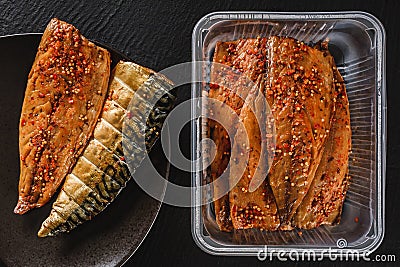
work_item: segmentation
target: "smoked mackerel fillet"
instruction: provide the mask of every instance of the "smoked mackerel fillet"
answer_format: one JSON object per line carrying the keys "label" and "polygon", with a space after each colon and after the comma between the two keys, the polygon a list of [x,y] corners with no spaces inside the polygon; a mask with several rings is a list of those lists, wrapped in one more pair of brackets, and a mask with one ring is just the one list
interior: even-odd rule
{"label": "smoked mackerel fillet", "polygon": [[[240,179],[231,190],[229,193],[231,209],[231,220],[235,229],[241,229],[258,228],[271,231],[276,230],[280,224],[276,203],[269,184],[265,178],[268,173],[268,160],[266,130],[264,129],[267,115],[265,102],[265,98],[261,91],[257,83],[250,91],[242,108],[239,119],[243,124],[245,129],[238,129],[235,136],[232,148],[232,157],[238,157],[245,154],[247,150],[249,154],[247,165],[243,158],[237,160],[230,168],[230,182],[236,177],[240,177],[240,173],[244,171]],[[252,192],[249,191],[250,183],[256,180],[260,181],[260,185]]]}
{"label": "smoked mackerel fillet", "polygon": [[351,136],[350,119],[349,104],[343,80],[336,68],[334,74],[336,81],[335,109],[332,124],[322,157],[313,181],[307,194],[297,210],[292,222],[293,225],[299,228],[310,229],[317,227],[322,224],[326,224],[331,225],[339,223],[343,205],[349,182],[348,165],[349,153],[351,149]]}
{"label": "smoked mackerel fillet", "polygon": [[308,46],[302,42],[289,38],[273,36],[269,38],[267,45],[268,49],[268,66],[266,90],[267,99],[275,119],[276,133],[276,143],[275,158],[268,175],[269,181],[275,197],[281,219],[281,229],[286,230],[291,229],[291,219],[308,191],[321,159],[323,148],[329,132],[334,109],[334,86],[333,71],[334,61],[329,52]]}
{"label": "smoked mackerel fillet", "polygon": [[[248,88],[253,87],[262,73],[265,72],[263,60],[265,60],[265,39],[254,39],[244,40],[229,42],[218,42],[216,46],[211,73],[211,81],[209,94],[209,98],[213,99],[229,107],[239,116],[244,103],[249,92]],[[220,125],[215,121],[209,119],[210,137],[214,142],[216,147],[216,154],[214,160],[211,164],[211,176],[213,182],[220,178],[226,171],[229,175],[229,169],[228,165],[231,154],[230,152],[231,144],[228,136],[228,132],[235,134],[237,119],[233,118],[232,120],[226,119],[225,125]],[[217,224],[222,231],[232,231],[233,228],[230,213],[230,206],[228,193],[214,201]],[[216,118],[226,118],[227,114],[220,108],[218,104],[210,105],[210,110]],[[229,190],[227,183],[215,183],[213,189],[215,195],[221,195]]]}
{"label": "smoked mackerel fillet", "polygon": [[20,119],[19,134],[20,167],[19,192],[18,203],[13,212],[23,214],[31,209],[40,207],[47,203],[59,187],[76,162],[92,135],[94,128],[103,106],[107,92],[110,73],[110,56],[108,51],[95,45],[82,36],[78,30],[71,25],[57,19],[52,19],[48,25],[42,37],[36,57],[29,75]]}
{"label": "smoked mackerel fillet", "polygon": [[[257,86],[251,86],[247,83],[240,82],[234,83],[233,90],[227,90],[230,81],[235,79],[231,72],[211,70],[211,81],[209,97],[226,104],[237,113],[247,132],[248,140],[240,131],[236,131],[233,143],[228,140],[227,132],[238,127],[235,120],[225,125],[225,129],[213,121],[209,121],[210,135],[217,148],[215,159],[210,166],[211,179],[215,180],[225,171],[230,171],[229,184],[214,186],[214,195],[229,187],[229,193],[214,202],[217,223],[221,231],[230,231],[237,229],[257,228],[263,230],[290,230],[294,227],[305,229],[315,228],[322,224],[332,225],[339,222],[343,204],[349,182],[348,171],[348,161],[351,142],[350,114],[344,81],[337,69],[333,58],[329,51],[327,42],[320,42],[313,46],[309,46],[302,42],[289,37],[271,36],[266,38],[242,39],[235,41],[217,43],[212,64],[220,63],[232,68],[250,78]],[[268,173],[265,168],[268,161],[262,157],[261,150],[266,133],[261,131],[265,125],[257,125],[256,117],[262,118],[264,107],[259,102],[260,97],[265,97],[273,116],[276,140],[271,167]],[[237,160],[248,151],[250,156],[247,165],[240,165],[243,160]],[[253,192],[254,178],[266,180]],[[227,116],[214,107],[213,114],[217,118]],[[227,165],[231,156],[236,164],[228,170]],[[253,177],[256,171],[260,172],[265,177]]]}
{"label": "smoked mackerel fillet", "polygon": [[[80,224],[91,219],[106,208],[115,198],[130,179],[133,171],[138,167],[146,154],[151,148],[157,139],[164,121],[173,106],[175,97],[169,92],[173,84],[163,76],[159,75],[148,69],[130,62],[119,62],[113,71],[108,95],[101,115],[97,123],[93,134],[88,144],[72,170],[67,176],[57,199],[54,203],[49,216],[43,223],[38,233],[39,237],[53,236],[61,232],[68,232]],[[148,105],[146,98],[157,96],[158,101],[154,108]],[[143,110],[151,110],[147,120],[142,120]],[[126,157],[131,157],[129,170],[126,162]],[[146,148],[137,143],[146,140]],[[126,116],[128,116],[129,122],[126,126]],[[137,96],[138,89],[143,95]],[[124,133],[124,140],[124,147],[122,145]],[[123,130],[123,126],[128,128]]]}

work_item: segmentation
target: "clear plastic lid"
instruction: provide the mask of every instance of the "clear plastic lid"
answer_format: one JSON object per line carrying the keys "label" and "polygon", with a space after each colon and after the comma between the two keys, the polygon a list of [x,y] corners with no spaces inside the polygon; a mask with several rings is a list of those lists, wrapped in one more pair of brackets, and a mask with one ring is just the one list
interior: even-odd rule
{"label": "clear plastic lid", "polygon": [[[361,12],[317,13],[229,12],[217,12],[206,15],[198,22],[193,31],[192,40],[192,49],[193,61],[201,61],[212,62],[213,52],[218,41],[229,41],[245,38],[265,37],[275,35],[292,37],[307,43],[315,43],[321,40],[329,39],[329,49],[334,57],[337,66],[345,81],[350,107],[352,135],[352,151],[349,162],[349,173],[352,177],[345,201],[340,224],[333,226],[321,226],[316,229],[268,232],[263,232],[256,229],[235,231],[231,233],[221,232],[216,224],[213,204],[201,205],[202,196],[209,193],[194,186],[207,183],[208,177],[201,164],[192,166],[192,205],[192,231],[193,237],[198,246],[208,253],[222,255],[258,255],[262,252],[269,254],[297,252],[311,250],[318,255],[324,254],[327,249],[333,249],[330,253],[337,254],[346,251],[365,253],[375,250],[382,241],[384,233],[384,206],[386,158],[386,94],[385,71],[385,33],[382,24],[372,15]],[[199,142],[205,137],[207,123],[200,119],[192,124],[192,156],[197,159],[203,152]],[[192,83],[192,98],[199,97],[207,90],[204,85]],[[206,77],[211,64],[202,68],[194,67],[193,72],[196,77]],[[192,112],[197,113],[202,111],[193,106]],[[202,103],[196,103],[196,107],[201,107]],[[193,114],[196,118],[201,114]]]}

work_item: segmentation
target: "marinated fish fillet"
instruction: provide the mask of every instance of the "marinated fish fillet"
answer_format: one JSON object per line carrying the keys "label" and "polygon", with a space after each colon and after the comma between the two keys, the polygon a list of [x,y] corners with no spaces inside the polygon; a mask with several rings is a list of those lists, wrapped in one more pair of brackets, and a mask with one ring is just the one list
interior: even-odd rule
{"label": "marinated fish fillet", "polygon": [[[130,62],[120,62],[114,69],[107,99],[104,106],[103,111],[88,144],[72,170],[67,176],[58,198],[54,203],[50,215],[43,223],[38,233],[39,237],[53,236],[61,232],[68,232],[80,224],[91,219],[106,208],[116,197],[131,177],[126,161],[126,157],[133,158],[129,163],[132,171],[140,165],[147,151],[149,151],[158,137],[163,123],[173,105],[175,97],[168,92],[173,86],[166,78],[150,70]],[[148,104],[152,96],[159,100],[154,108]],[[139,143],[142,139],[146,139],[146,150],[142,149]],[[148,118],[144,120],[145,110],[152,110]],[[123,132],[127,136],[122,147]],[[127,115],[130,122],[124,124]],[[143,95],[138,95],[139,90]],[[123,131],[123,126],[128,128]]]}
{"label": "marinated fish fillet", "polygon": [[293,225],[299,228],[309,229],[317,227],[322,224],[334,224],[339,222],[343,204],[348,186],[348,164],[349,152],[351,148],[351,139],[350,118],[349,105],[343,80],[339,72],[334,68],[336,84],[336,96],[335,109],[332,124],[322,157],[309,191],[301,204],[298,208],[292,222]]}
{"label": "marinated fish fillet", "polygon": [[57,19],[52,19],[44,32],[36,57],[29,75],[20,119],[19,136],[20,165],[19,196],[14,212],[21,215],[31,209],[40,207],[47,203],[71,170],[92,135],[95,125],[102,109],[107,91],[110,72],[110,56],[107,50],[99,47],[90,42],[73,26]]}
{"label": "marinated fish fillet", "polygon": [[[221,42],[217,43],[213,60],[213,64],[211,72],[209,97],[227,105],[238,115],[239,115],[249,90],[253,84],[264,71],[265,47],[265,39],[255,39],[241,40],[233,42]],[[221,125],[213,120],[209,120],[210,134],[210,138],[214,141],[216,148],[215,158],[210,167],[211,171],[211,179],[214,181],[226,171],[229,162],[231,145],[228,136],[228,131],[234,134],[237,119],[232,118],[232,120],[226,119],[227,123]],[[228,193],[222,197],[214,201],[214,205],[217,224],[222,231],[230,231],[233,229],[230,215],[230,207]],[[219,183],[214,185],[214,195],[219,195],[229,191],[229,184],[225,183]],[[218,118],[222,118],[228,115],[217,105],[212,105],[210,108],[214,116]],[[228,67],[224,68],[225,64]]]}
{"label": "marinated fish fillet", "polygon": [[[348,155],[351,143],[351,135],[348,102],[343,80],[336,68],[333,58],[329,52],[326,42],[320,42],[314,48],[292,38],[272,36],[267,38],[250,39],[217,43],[213,62],[220,62],[246,74],[253,82],[263,76],[266,82],[261,82],[259,88],[264,93],[273,114],[276,134],[276,145],[272,164],[265,187],[258,188],[253,192],[249,188],[254,180],[253,176],[257,169],[257,162],[261,163],[266,159],[260,158],[260,142],[258,138],[263,126],[258,129],[254,121],[254,114],[250,111],[251,107],[259,111],[256,99],[258,95],[253,92],[249,94],[250,86],[239,87],[240,83],[235,84],[234,89],[240,88],[239,94],[248,98],[244,107],[241,99],[221,85],[231,80],[232,73],[221,71],[211,71],[211,81],[220,84],[211,86],[209,96],[229,105],[240,117],[249,133],[250,142],[246,146],[251,156],[247,166],[230,166],[230,185],[237,181],[237,176],[241,177],[235,187],[224,197],[214,202],[217,222],[221,230],[228,231],[234,229],[257,228],[271,230],[277,229],[275,225],[280,223],[279,230],[289,230],[293,227],[311,229],[323,224],[333,224],[339,221],[344,199],[348,185]],[[231,153],[231,145],[227,137],[227,131],[214,122],[210,122],[211,137],[217,145],[216,159],[211,165],[211,177],[214,179],[222,174],[228,164]],[[246,139],[237,132],[232,147],[232,156],[242,148],[239,143],[245,144]],[[236,52],[239,44],[251,43],[264,45],[255,48],[248,45],[240,55]],[[266,195],[271,196],[272,210],[269,216],[265,216]],[[277,213],[274,209],[275,203],[278,210],[279,218],[268,222]],[[234,128],[237,121],[232,120],[232,124],[228,124],[228,129]],[[213,115],[217,117],[227,115],[213,111]],[[246,171],[242,176],[239,167],[243,167]],[[214,187],[214,194],[222,189]],[[257,72],[255,66],[259,66],[262,72]],[[257,56],[249,59],[248,54]],[[273,194],[265,194],[272,189]],[[260,213],[254,216],[254,210]],[[253,216],[250,221],[250,212]]]}
{"label": "marinated fish fillet", "polygon": [[267,57],[268,63],[266,93],[268,102],[274,115],[276,130],[276,145],[275,158],[270,170],[269,179],[278,207],[281,221],[281,229],[286,230],[291,229],[290,221],[308,191],[320,161],[324,144],[329,130],[334,109],[334,103],[333,99],[334,89],[332,68],[334,63],[332,57],[328,52],[313,48],[291,38],[273,36],[268,39],[267,48],[268,48]]}
{"label": "marinated fish fillet", "polygon": [[[267,179],[268,169],[268,153],[266,135],[266,122],[266,111],[265,98],[257,83],[248,95],[245,103],[241,111],[239,120],[243,123],[245,129],[239,129],[236,133],[232,150],[232,156],[235,157],[235,164],[230,167],[230,175],[231,179],[242,176],[229,193],[231,212],[231,217],[234,229],[239,229],[258,228],[271,231],[276,230],[280,224],[277,208],[273,194]],[[262,183],[252,193],[249,188],[250,184],[254,179],[258,180],[257,184]],[[250,152],[247,164],[243,158],[236,158],[247,153],[246,151]]]}

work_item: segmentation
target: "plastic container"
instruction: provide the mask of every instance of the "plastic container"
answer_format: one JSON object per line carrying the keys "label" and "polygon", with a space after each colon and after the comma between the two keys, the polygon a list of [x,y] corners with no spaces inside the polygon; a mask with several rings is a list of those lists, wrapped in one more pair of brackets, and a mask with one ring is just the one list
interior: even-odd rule
{"label": "plastic container", "polygon": [[[352,180],[344,204],[341,222],[335,226],[321,226],[312,230],[300,230],[269,232],[262,232],[258,230],[241,230],[230,233],[218,231],[212,204],[201,205],[201,200],[204,194],[211,193],[195,187],[204,184],[209,180],[200,163],[192,166],[192,199],[193,203],[192,214],[192,235],[198,246],[208,253],[220,255],[259,255],[262,250],[267,256],[271,254],[307,251],[311,250],[318,255],[326,255],[327,249],[332,248],[331,254],[339,254],[346,250],[358,253],[367,253],[376,249],[382,241],[384,234],[385,167],[386,149],[386,98],[385,75],[385,33],[382,24],[372,15],[362,12],[318,13],[227,12],[217,12],[205,16],[195,26],[192,37],[192,49],[193,61],[212,61],[213,52],[217,41],[227,41],[245,38],[266,37],[272,35],[293,37],[306,43],[312,43],[329,38],[329,49],[333,55],[337,66],[345,80],[350,106],[352,134],[352,151],[349,162],[349,170]],[[192,124],[192,156],[197,159],[203,152],[200,142],[205,135],[207,124],[199,119]],[[194,76],[207,78],[209,63],[202,68],[194,63],[193,72]],[[192,83],[192,97],[199,97],[207,87],[198,83]],[[193,116],[198,117],[202,103],[195,103],[192,108]]]}

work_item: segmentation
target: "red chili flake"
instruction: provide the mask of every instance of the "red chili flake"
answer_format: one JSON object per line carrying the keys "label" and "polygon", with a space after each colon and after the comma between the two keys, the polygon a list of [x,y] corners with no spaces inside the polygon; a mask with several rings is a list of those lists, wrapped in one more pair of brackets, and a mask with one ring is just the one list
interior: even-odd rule
{"label": "red chili flake", "polygon": [[283,146],[283,148],[288,148],[289,146],[289,144],[288,143],[284,143]]}
{"label": "red chili flake", "polygon": [[109,91],[109,95],[107,99],[110,100],[112,100],[113,94],[114,91],[111,91],[110,93]]}
{"label": "red chili flake", "polygon": [[26,121],[27,120],[23,119],[21,121],[21,126],[25,126],[26,125]]}
{"label": "red chili flake", "polygon": [[355,223],[358,223],[359,221],[359,217],[355,217],[354,220]]}
{"label": "red chili flake", "polygon": [[39,96],[40,98],[44,98],[46,96],[41,92],[39,92]]}
{"label": "red chili flake", "polygon": [[125,157],[121,156],[120,159],[121,161],[125,161]]}
{"label": "red chili flake", "polygon": [[212,83],[210,83],[210,89],[218,89],[219,88],[218,84]]}
{"label": "red chili flake", "polygon": [[291,75],[295,73],[295,71],[296,70],[292,69],[287,71],[287,75]]}

